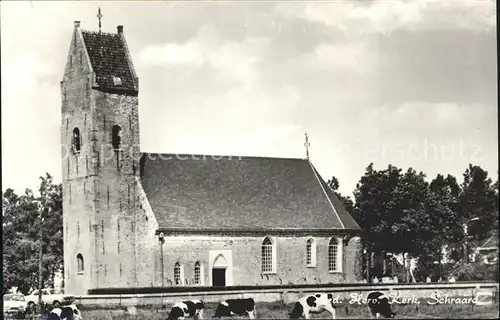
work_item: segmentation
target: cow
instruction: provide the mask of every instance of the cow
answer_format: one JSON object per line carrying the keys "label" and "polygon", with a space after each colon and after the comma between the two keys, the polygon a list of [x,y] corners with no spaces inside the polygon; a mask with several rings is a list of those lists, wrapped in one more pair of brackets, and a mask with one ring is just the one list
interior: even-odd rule
{"label": "cow", "polygon": [[183,319],[187,317],[191,317],[197,319],[203,319],[204,305],[203,301],[199,300],[192,300],[188,301],[181,301],[174,304],[168,316],[167,320],[172,320]]}
{"label": "cow", "polygon": [[256,312],[255,303],[252,298],[247,298],[245,299],[229,299],[221,301],[218,305],[215,312],[214,318],[220,319],[223,317],[241,316],[248,315],[249,319],[256,319]]}
{"label": "cow", "polygon": [[81,313],[76,306],[77,305],[72,304],[72,305],[61,306],[56,308],[53,308],[48,315],[48,316],[47,320],[81,320],[83,319],[81,315]]}
{"label": "cow", "polygon": [[299,299],[295,304],[293,309],[289,314],[290,319],[298,319],[302,317],[306,319],[310,319],[311,314],[317,314],[322,312],[327,311],[332,315],[332,319],[336,319],[336,308],[333,303],[333,295],[325,293],[316,293],[307,295]]}
{"label": "cow", "polygon": [[396,313],[392,312],[387,295],[377,291],[368,294],[367,298],[367,302],[370,313],[372,319],[376,318],[378,319],[381,315],[385,318],[395,318]]}

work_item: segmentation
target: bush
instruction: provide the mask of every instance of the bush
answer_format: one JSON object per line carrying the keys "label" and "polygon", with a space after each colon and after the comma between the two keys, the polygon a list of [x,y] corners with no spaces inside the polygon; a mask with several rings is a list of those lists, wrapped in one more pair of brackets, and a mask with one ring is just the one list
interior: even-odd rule
{"label": "bush", "polygon": [[459,263],[452,269],[451,274],[454,275],[457,281],[466,281],[485,280],[489,280],[498,282],[499,274],[498,268],[498,264],[493,265],[489,265],[481,263],[469,263],[467,264],[463,263]]}

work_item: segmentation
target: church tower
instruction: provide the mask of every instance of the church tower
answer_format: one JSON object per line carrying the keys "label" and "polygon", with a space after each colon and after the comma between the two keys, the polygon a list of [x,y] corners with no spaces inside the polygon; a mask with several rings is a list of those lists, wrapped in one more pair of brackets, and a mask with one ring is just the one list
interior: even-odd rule
{"label": "church tower", "polygon": [[104,287],[120,287],[137,286],[136,267],[136,233],[135,222],[138,204],[137,187],[140,163],[138,104],[138,81],[123,33],[123,27],[118,25],[116,33],[93,32],[81,30],[79,21],[75,21],[70,48],[61,85],[62,110],[61,131],[63,182],[63,198],[65,287],[68,294],[86,294],[89,289]]}

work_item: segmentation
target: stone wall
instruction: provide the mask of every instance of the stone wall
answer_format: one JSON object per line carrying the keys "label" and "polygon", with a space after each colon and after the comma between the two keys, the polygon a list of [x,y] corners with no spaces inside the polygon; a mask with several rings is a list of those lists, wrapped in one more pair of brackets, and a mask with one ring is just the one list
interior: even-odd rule
{"label": "stone wall", "polygon": [[[252,297],[256,302],[275,302],[280,301],[288,304],[294,302],[305,294],[315,292],[326,292],[333,293],[334,297],[338,296],[342,303],[348,303],[359,298],[365,298],[370,291],[378,290],[384,292],[390,292],[397,295],[399,300],[415,298],[426,300],[433,302],[432,295],[437,295],[438,298],[454,298],[458,297],[469,298],[475,297],[478,290],[475,285],[465,285],[453,284],[451,285],[443,284],[432,285],[414,286],[410,285],[378,286],[364,286],[349,288],[332,288],[276,289],[236,291],[210,292],[196,292],[153,294],[129,295],[106,295],[86,296],[76,297],[75,303],[85,306],[105,306],[109,307],[119,305],[125,306],[132,305],[168,305],[180,300],[191,299],[200,299],[206,302],[217,302],[223,299]],[[481,284],[481,292],[491,291],[493,295],[493,302],[498,304],[498,284]]]}
{"label": "stone wall", "polygon": [[[261,273],[261,245],[264,237],[236,237],[196,236],[168,236],[164,245],[164,277],[167,285],[174,285],[174,266],[176,262],[180,263],[183,269],[184,277],[183,281],[185,285],[193,285],[194,266],[197,261],[203,265],[204,275],[204,285],[212,285],[211,272],[215,257],[221,254],[228,263],[227,274],[227,285],[267,285],[296,284],[344,283],[344,271],[346,279],[351,279],[355,278],[352,268],[353,262],[346,263],[345,271],[340,266],[338,272],[329,272],[328,267],[328,247],[329,237],[315,237],[317,254],[316,266],[310,268],[306,264],[306,244],[308,237],[272,237],[276,247],[276,272],[271,274]],[[347,257],[352,261],[353,251],[347,246]],[[340,249],[339,266],[343,265],[340,258],[344,249]],[[157,276],[161,280],[161,273]],[[156,272],[161,272],[159,267]]]}
{"label": "stone wall", "polygon": [[[95,105],[92,115],[94,124],[94,142],[97,150],[96,169],[97,179],[95,205],[97,249],[98,266],[95,271],[95,276],[99,279],[95,287],[124,287],[137,286],[137,279],[136,264],[138,260],[136,253],[136,235],[150,232],[137,226],[137,216],[140,206],[138,202],[136,179],[139,174],[139,162],[140,156],[139,143],[138,102],[137,97],[110,93],[106,93],[94,90],[92,94]],[[119,126],[121,130],[121,148],[116,150],[112,144],[112,131],[114,126]]]}
{"label": "stone wall", "polygon": [[138,213],[136,216],[136,223],[138,231],[135,235],[137,261],[135,265],[137,276],[137,286],[142,287],[161,286],[161,279],[156,271],[160,268],[159,239],[155,232],[158,228],[158,223],[143,189],[139,177],[136,178],[136,183],[138,203]]}
{"label": "stone wall", "polygon": [[[64,254],[66,292],[72,294],[85,294],[90,288],[139,286],[136,270],[137,260],[136,244],[144,232],[144,234],[154,233],[154,230],[138,229],[136,218],[141,206],[138,202],[136,179],[139,175],[140,165],[138,97],[124,94],[106,93],[94,89],[95,77],[83,41],[79,28],[75,27],[61,87],[62,111],[61,131],[63,186]],[[112,129],[116,124],[121,128],[121,148],[116,151],[112,145]],[[81,148],[79,152],[72,150],[72,135],[75,128],[80,132]],[[77,254],[82,254],[84,262],[84,272],[77,272]],[[140,231],[139,239],[135,239]]]}
{"label": "stone wall", "polygon": [[346,283],[355,283],[360,281],[363,279],[362,270],[362,249],[361,242],[359,237],[354,237],[349,240],[347,244],[346,257],[345,256],[346,262],[346,269],[350,271],[346,275]]}
{"label": "stone wall", "polygon": [[[92,169],[92,161],[93,151],[91,141],[93,125],[91,114],[92,96],[92,70],[84,49],[80,31],[75,28],[69,50],[63,78],[61,82],[61,139],[62,157],[61,161],[62,171],[64,251],[65,272],[64,277],[67,292],[78,293],[85,293],[87,289],[92,288],[92,279],[90,271],[94,263],[93,235],[90,231],[91,220],[94,210],[93,202],[95,178]],[[81,147],[79,151],[72,149],[72,138],[76,127],[80,134]],[[77,254],[83,255],[84,267],[84,272],[77,272]]]}

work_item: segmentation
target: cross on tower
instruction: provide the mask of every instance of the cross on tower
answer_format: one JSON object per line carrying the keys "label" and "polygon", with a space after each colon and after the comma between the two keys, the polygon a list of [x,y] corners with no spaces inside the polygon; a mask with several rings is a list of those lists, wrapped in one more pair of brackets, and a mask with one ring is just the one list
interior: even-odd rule
{"label": "cross on tower", "polygon": [[306,156],[308,160],[309,158],[309,148],[310,144],[308,140],[308,136],[306,132],[305,134],[305,141],[304,145],[306,148]]}
{"label": "cross on tower", "polygon": [[101,10],[99,6],[98,10],[97,19],[98,17],[99,25],[99,32],[101,32],[101,18],[104,16],[101,14]]}

